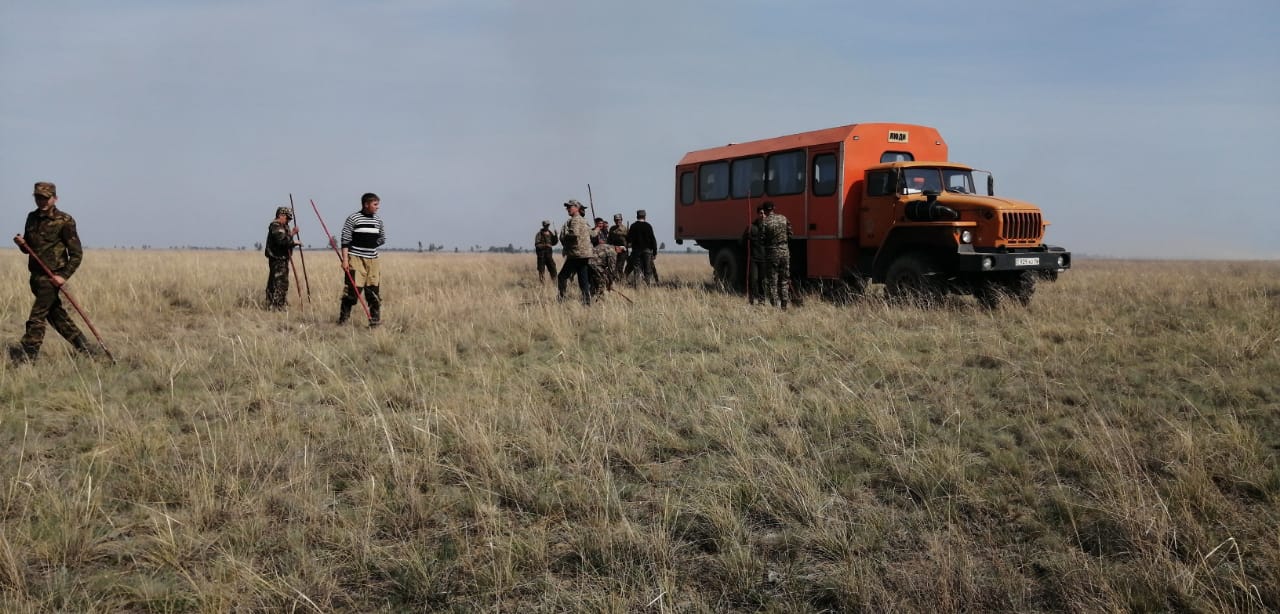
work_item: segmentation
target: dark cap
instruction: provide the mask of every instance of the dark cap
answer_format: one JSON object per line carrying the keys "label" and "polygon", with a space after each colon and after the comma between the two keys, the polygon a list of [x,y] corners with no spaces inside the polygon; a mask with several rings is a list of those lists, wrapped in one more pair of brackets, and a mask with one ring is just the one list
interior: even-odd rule
{"label": "dark cap", "polygon": [[33,196],[38,196],[48,198],[53,198],[57,196],[55,184],[50,182],[35,182],[33,190]]}
{"label": "dark cap", "polygon": [[770,212],[774,210],[774,204],[770,201],[766,201],[761,205],[761,209],[766,212]]}
{"label": "dark cap", "polygon": [[548,220],[544,220],[540,223],[543,227],[547,227],[551,225],[551,222]]}
{"label": "dark cap", "polygon": [[641,210],[637,210],[636,215],[637,218],[645,218],[646,216],[646,211],[642,209]]}
{"label": "dark cap", "polygon": [[599,224],[606,223],[606,222],[603,218],[598,217],[594,218],[594,224]]}
{"label": "dark cap", "polygon": [[283,215],[289,219],[293,219],[293,215],[291,209],[287,207],[281,206],[277,208],[275,213],[276,217]]}

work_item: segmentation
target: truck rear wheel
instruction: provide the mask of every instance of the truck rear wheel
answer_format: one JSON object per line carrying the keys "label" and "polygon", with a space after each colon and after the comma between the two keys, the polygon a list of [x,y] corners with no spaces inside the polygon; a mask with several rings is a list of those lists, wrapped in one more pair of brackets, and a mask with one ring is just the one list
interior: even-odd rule
{"label": "truck rear wheel", "polygon": [[940,302],[943,295],[943,287],[936,277],[938,270],[932,258],[922,253],[908,253],[899,257],[890,264],[886,274],[886,291],[891,301],[902,304],[912,304],[924,306]]}
{"label": "truck rear wheel", "polygon": [[742,264],[742,260],[735,249],[728,247],[720,247],[714,255],[712,264],[716,283],[721,287],[725,289],[739,292],[744,290],[744,284]]}

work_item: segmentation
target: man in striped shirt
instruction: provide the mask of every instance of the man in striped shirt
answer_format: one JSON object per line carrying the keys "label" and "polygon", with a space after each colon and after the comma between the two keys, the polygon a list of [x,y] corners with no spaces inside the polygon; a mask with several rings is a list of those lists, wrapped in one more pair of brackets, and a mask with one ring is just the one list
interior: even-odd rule
{"label": "man in striped shirt", "polygon": [[351,279],[344,279],[344,291],[341,301],[338,323],[343,324],[349,320],[352,307],[358,302],[357,292],[363,290],[363,295],[369,310],[369,325],[374,328],[380,324],[380,268],[378,258],[378,247],[385,243],[385,234],[382,220],[377,214],[380,204],[380,198],[374,193],[365,193],[361,199],[361,210],[349,216],[344,224],[341,236],[341,252],[343,268]]}

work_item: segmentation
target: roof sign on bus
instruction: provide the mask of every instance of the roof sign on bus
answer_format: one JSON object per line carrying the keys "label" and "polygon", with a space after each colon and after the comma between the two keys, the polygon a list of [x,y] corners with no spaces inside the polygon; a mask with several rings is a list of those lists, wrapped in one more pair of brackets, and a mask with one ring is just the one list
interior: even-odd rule
{"label": "roof sign on bus", "polygon": [[907,131],[888,131],[888,141],[892,143],[907,143],[909,134]]}

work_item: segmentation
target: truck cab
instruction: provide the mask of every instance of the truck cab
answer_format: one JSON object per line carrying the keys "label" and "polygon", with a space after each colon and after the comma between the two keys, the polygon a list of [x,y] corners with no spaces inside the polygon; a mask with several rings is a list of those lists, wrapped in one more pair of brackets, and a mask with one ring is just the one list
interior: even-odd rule
{"label": "truck cab", "polygon": [[859,213],[859,244],[874,252],[868,272],[874,281],[885,283],[890,296],[901,298],[937,298],[948,291],[973,294],[985,304],[994,304],[1002,296],[1011,296],[1027,304],[1037,279],[1054,279],[1059,271],[1070,267],[1070,253],[1042,243],[1047,226],[1038,207],[1028,202],[995,195],[993,175],[955,162],[908,162],[883,164],[867,168]]}

